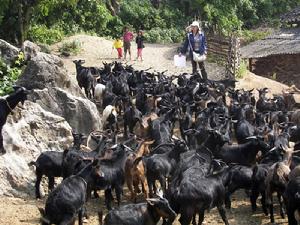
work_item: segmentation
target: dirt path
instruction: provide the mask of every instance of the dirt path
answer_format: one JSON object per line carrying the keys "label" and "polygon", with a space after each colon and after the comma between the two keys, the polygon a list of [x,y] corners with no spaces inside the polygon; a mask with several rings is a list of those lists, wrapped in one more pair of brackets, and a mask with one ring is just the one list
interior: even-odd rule
{"label": "dirt path", "polygon": [[[68,38],[64,41],[71,41],[75,40],[79,41],[82,45],[82,50],[79,55],[65,58],[63,60],[68,71],[75,76],[75,67],[71,60],[78,59],[86,59],[86,66],[96,66],[103,67],[102,62],[109,62],[117,60],[117,51],[115,50],[112,51],[112,40],[108,40],[94,36],[81,35],[77,35]],[[158,44],[150,44],[146,43],[143,52],[144,62],[134,60],[122,62],[132,65],[136,69],[142,69],[153,68],[149,71],[157,71],[162,72],[167,70],[167,74],[179,74],[184,72],[191,73],[192,69],[190,62],[187,62],[187,68],[176,68],[173,64],[173,58],[176,53],[177,49],[180,45],[178,44],[170,44],[166,45]],[[210,79],[217,79],[221,77],[223,72],[223,68],[213,63],[206,63],[206,69],[208,73]],[[137,49],[136,44],[132,41],[132,59],[136,59],[135,58],[137,54],[136,49]],[[61,43],[59,43],[51,47],[56,54],[60,54],[57,50]]]}

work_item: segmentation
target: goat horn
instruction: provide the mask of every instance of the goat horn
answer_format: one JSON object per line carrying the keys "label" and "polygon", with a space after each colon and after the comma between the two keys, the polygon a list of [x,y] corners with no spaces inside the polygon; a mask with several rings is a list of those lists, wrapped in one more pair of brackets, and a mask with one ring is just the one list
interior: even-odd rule
{"label": "goat horn", "polygon": [[250,136],[246,138],[246,140],[257,139],[257,136]]}

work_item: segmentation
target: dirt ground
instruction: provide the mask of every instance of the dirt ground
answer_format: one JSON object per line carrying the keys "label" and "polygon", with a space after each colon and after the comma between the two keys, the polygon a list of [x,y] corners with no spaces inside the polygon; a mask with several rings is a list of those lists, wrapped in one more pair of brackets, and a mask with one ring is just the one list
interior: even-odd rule
{"label": "dirt ground", "polygon": [[[28,225],[39,224],[40,215],[37,207],[44,207],[46,197],[41,200],[36,200],[32,198],[24,199],[4,197],[0,197],[0,225]],[[259,207],[257,212],[253,214],[251,212],[251,207],[248,199],[243,191],[237,191],[232,197],[232,207],[231,212],[227,210],[227,214],[230,225],[266,225],[271,224],[269,218],[263,214],[261,208]],[[95,225],[99,225],[97,213],[101,209],[106,213],[104,205],[103,193],[101,193],[100,199],[93,199],[87,204],[90,217],[86,224]],[[214,209],[205,213],[205,218],[203,224],[209,224],[213,225],[224,224],[216,209]],[[287,224],[287,219],[281,219],[279,215],[279,209],[277,203],[274,210],[276,216],[275,217],[276,224]],[[123,200],[123,204],[128,203],[128,193],[125,189],[125,197]],[[174,225],[180,225],[177,219]]]}
{"label": "dirt ground", "polygon": [[[15,198],[0,196],[0,225],[19,225],[39,224],[40,215],[37,207],[44,207],[45,203],[45,199],[36,201],[32,196],[25,199]],[[112,41],[97,37],[82,35],[68,38],[71,40],[79,40],[82,44],[82,50],[80,54],[63,59],[65,65],[70,74],[75,80],[75,67],[71,60],[78,59],[86,59],[86,66],[102,66],[102,62],[108,62],[116,60],[117,53],[111,49]],[[137,69],[146,69],[152,66],[152,71],[163,71],[168,70],[167,74],[178,74],[184,72],[191,73],[191,67],[190,63],[186,68],[175,68],[173,65],[173,57],[176,52],[177,45],[168,45],[146,44],[144,51],[144,62],[130,61],[124,63],[132,64]],[[249,225],[270,224],[268,217],[264,215],[259,207],[257,213],[252,214],[249,201],[243,191],[239,191],[232,196],[232,211],[227,213],[230,225]],[[266,87],[271,88],[274,93],[280,93],[286,86],[278,83],[249,73],[237,84],[238,87],[248,89]],[[104,209],[103,194],[102,192],[100,199],[92,199],[88,204],[88,210],[90,218],[87,224],[98,224],[97,212],[101,209],[106,213]],[[214,209],[205,214],[204,224],[210,224],[215,225],[223,223],[217,211]],[[222,69],[214,64],[206,64],[209,78],[214,79],[222,78]],[[287,219],[281,219],[278,217],[279,211],[277,203],[275,206],[276,224],[287,224]],[[124,203],[128,202],[128,193],[125,188],[125,196],[123,199]],[[52,50],[58,54],[57,49],[60,44],[52,45]],[[133,59],[136,55],[136,46],[133,44]],[[177,220],[174,224],[178,225],[180,224]]]}

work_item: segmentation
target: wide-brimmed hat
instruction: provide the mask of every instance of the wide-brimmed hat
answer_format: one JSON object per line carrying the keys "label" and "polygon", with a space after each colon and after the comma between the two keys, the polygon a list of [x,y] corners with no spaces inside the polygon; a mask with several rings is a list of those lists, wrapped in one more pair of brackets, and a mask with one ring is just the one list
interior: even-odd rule
{"label": "wide-brimmed hat", "polygon": [[198,29],[200,29],[200,25],[198,21],[193,21],[193,23],[189,26],[193,27],[194,26],[198,27]]}

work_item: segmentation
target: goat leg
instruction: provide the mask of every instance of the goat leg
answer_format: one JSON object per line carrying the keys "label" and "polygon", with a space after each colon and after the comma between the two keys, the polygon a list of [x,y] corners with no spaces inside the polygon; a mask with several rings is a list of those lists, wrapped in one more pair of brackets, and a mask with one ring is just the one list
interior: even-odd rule
{"label": "goat leg", "polygon": [[271,223],[274,223],[274,218],[273,203],[273,198],[274,197],[270,196],[269,209],[270,213],[270,217]]}
{"label": "goat leg", "polygon": [[50,176],[48,178],[48,192],[51,192],[54,188],[55,181],[54,177]]}
{"label": "goat leg", "polygon": [[203,223],[204,219],[204,215],[205,209],[200,209],[199,214],[199,218],[198,225],[201,225]]}
{"label": "goat leg", "polygon": [[110,189],[106,189],[105,192],[105,203],[108,210],[111,210],[112,209],[111,204],[111,202],[113,198],[112,199],[111,189],[109,188]]}
{"label": "goat leg", "polygon": [[115,188],[115,191],[117,200],[118,206],[120,206],[121,200],[121,196],[123,192],[122,186],[121,185],[117,185]]}
{"label": "goat leg", "polygon": [[283,219],[285,218],[285,213],[283,204],[281,196],[281,194],[277,192],[277,197],[279,202],[280,208],[280,214]]}
{"label": "goat leg", "polygon": [[181,225],[189,225],[192,219],[195,212],[193,207],[191,206],[189,206],[183,209],[181,209],[180,216],[181,214],[179,221]]}
{"label": "goat leg", "polygon": [[132,175],[130,174],[126,174],[126,177],[125,177],[128,189],[130,191],[131,195],[131,200],[134,201],[135,199],[135,193],[133,189],[133,184],[132,186],[133,182]]}
{"label": "goat leg", "polygon": [[263,190],[261,193],[262,198],[261,196],[261,203],[263,211],[267,217],[268,213],[268,212],[266,204],[266,198],[265,193]]}
{"label": "goat leg", "polygon": [[36,198],[39,199],[41,198],[40,191],[40,183],[42,178],[42,174],[40,172],[36,172],[36,179],[35,188]]}
{"label": "goat leg", "polygon": [[78,223],[79,225],[83,225],[83,208],[81,208],[78,213]]}
{"label": "goat leg", "polygon": [[[161,175],[159,178],[160,186],[161,184],[161,188],[165,194],[166,192],[166,178],[165,177]],[[156,189],[155,192],[156,194]]]}
{"label": "goat leg", "polygon": [[223,205],[218,205],[220,206],[217,206],[219,213],[222,219],[225,224],[225,225],[229,225],[228,220],[227,218],[225,209]]}
{"label": "goat leg", "polygon": [[1,126],[0,133],[0,154],[5,154],[6,152],[5,148],[4,150],[3,141],[2,128]]}
{"label": "goat leg", "polygon": [[145,199],[148,198],[149,198],[149,191],[147,181],[145,177],[146,176],[141,175],[143,176],[140,176],[141,184],[142,182],[142,187],[145,198]]}
{"label": "goat leg", "polygon": [[251,192],[250,198],[252,210],[252,212],[255,212],[257,208],[257,206],[256,202],[259,195],[259,191],[254,188],[253,188]]}
{"label": "goat leg", "polygon": [[127,130],[127,123],[124,123],[124,137],[127,138],[128,137]]}

